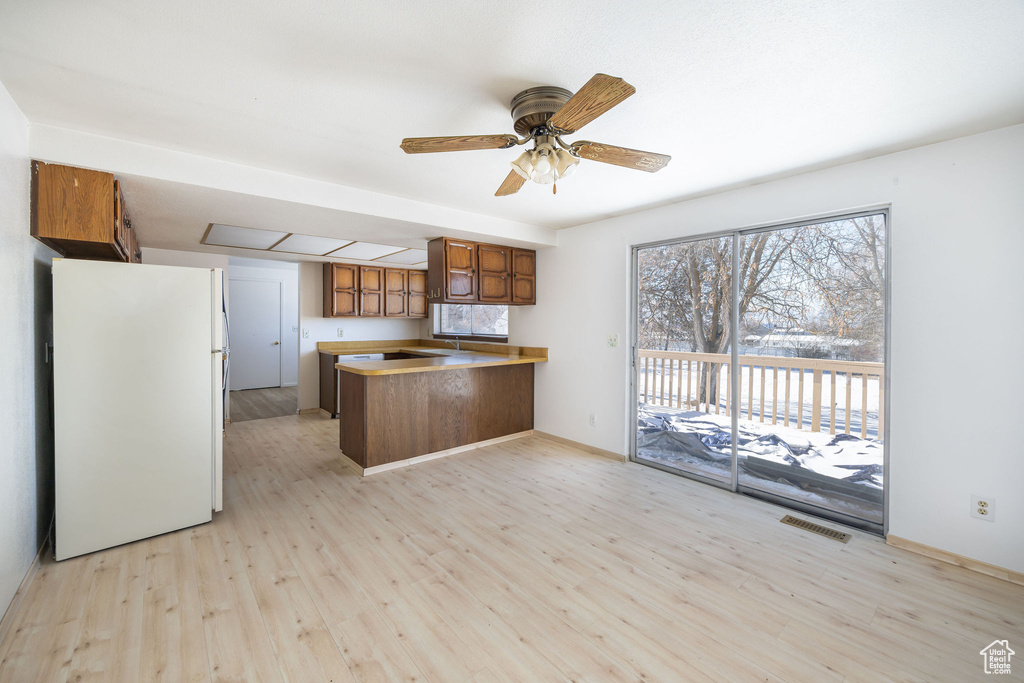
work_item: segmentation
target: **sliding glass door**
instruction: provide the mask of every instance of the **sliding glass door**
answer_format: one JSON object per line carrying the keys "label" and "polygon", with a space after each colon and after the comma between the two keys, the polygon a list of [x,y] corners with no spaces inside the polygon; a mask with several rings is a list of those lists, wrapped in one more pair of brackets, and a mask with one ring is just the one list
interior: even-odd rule
{"label": "sliding glass door", "polygon": [[883,524],[886,279],[886,212],[876,212],[802,224],[636,248],[635,388],[637,400],[634,460],[880,532]]}
{"label": "sliding glass door", "polygon": [[635,458],[639,461],[724,483],[732,482],[732,460],[730,404],[730,350],[733,343],[732,304],[733,236],[729,236],[652,246],[637,250],[637,428]]}

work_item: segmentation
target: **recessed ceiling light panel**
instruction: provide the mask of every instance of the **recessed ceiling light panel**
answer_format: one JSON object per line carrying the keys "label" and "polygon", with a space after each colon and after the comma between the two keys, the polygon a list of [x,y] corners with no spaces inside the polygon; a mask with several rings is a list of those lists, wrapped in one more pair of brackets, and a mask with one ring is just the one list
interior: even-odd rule
{"label": "recessed ceiling light panel", "polygon": [[204,244],[231,247],[237,247],[253,249],[269,249],[275,244],[288,235],[288,233],[216,224],[212,224],[203,242]]}
{"label": "recessed ceiling light panel", "polygon": [[352,240],[348,240],[296,234],[291,234],[271,249],[275,251],[313,255],[324,255],[352,243]]}
{"label": "recessed ceiling light panel", "polygon": [[372,260],[376,259],[405,250],[405,248],[378,244],[362,242],[355,242],[329,254],[331,257],[356,259],[361,260]]}
{"label": "recessed ceiling light panel", "polygon": [[377,260],[395,263],[409,265],[421,263],[427,261],[427,254],[426,250],[413,249],[410,249],[381,258]]}

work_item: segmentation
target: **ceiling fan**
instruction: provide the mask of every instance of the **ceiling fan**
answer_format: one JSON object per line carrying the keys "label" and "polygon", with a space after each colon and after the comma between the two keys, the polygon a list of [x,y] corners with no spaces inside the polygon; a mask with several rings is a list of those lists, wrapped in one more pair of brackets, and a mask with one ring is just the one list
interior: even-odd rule
{"label": "ceiling fan", "polygon": [[492,149],[504,149],[531,142],[535,145],[511,162],[512,170],[494,195],[501,196],[516,194],[529,179],[541,184],[552,184],[556,193],[556,181],[570,175],[582,158],[655,173],[669,163],[669,156],[583,140],[567,144],[560,136],[572,134],[636,92],[635,88],[620,78],[597,73],[575,94],[563,88],[548,86],[530,88],[517,94],[510,103],[514,129],[521,137],[511,134],[412,138],[404,138],[400,146],[407,154]]}

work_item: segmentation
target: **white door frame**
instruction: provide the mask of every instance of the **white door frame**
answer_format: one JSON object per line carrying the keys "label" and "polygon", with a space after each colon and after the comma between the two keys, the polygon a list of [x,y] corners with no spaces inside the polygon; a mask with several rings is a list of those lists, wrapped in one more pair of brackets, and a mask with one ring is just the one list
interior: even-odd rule
{"label": "white door frame", "polygon": [[[228,322],[230,326],[231,313],[230,308],[230,283],[233,281],[247,281],[270,282],[278,285],[279,310],[279,340],[280,342],[278,350],[279,358],[278,387],[283,386],[283,358],[284,320],[285,314],[284,303],[284,281],[279,279],[255,277],[239,276],[233,276],[229,274],[229,291]],[[229,365],[228,384],[230,393],[230,367]]]}

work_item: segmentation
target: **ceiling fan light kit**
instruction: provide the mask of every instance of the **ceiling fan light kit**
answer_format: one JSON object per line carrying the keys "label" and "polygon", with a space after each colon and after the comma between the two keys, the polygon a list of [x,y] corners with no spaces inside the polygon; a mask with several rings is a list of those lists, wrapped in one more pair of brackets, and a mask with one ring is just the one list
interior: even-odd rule
{"label": "ceiling fan light kit", "polygon": [[622,79],[598,73],[575,94],[562,88],[547,86],[530,88],[519,93],[512,99],[510,106],[515,130],[522,138],[510,134],[421,138],[405,138],[400,147],[408,153],[418,153],[491,149],[504,149],[534,141],[534,148],[521,154],[511,164],[512,169],[495,194],[500,197],[515,194],[528,179],[540,184],[551,184],[572,174],[582,158],[655,173],[667,164],[671,156],[584,141],[566,143],[561,136],[575,132],[633,94],[636,89]]}

